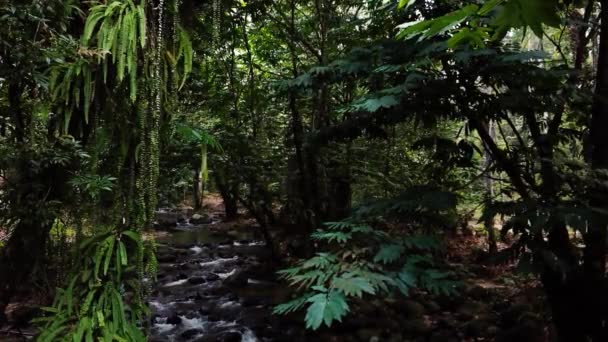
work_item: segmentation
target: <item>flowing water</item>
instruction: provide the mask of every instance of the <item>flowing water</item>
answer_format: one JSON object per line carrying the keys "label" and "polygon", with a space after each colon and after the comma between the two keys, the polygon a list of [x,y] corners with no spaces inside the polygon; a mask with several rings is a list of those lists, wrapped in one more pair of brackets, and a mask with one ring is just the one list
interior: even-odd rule
{"label": "flowing water", "polygon": [[159,244],[158,253],[159,267],[158,280],[148,301],[153,314],[151,324],[151,341],[248,341],[278,341],[288,336],[275,316],[271,315],[272,308],[284,291],[274,280],[274,271],[270,265],[270,254],[264,243],[254,234],[252,228],[226,233],[216,228],[212,225],[184,225],[164,236],[157,238]]}

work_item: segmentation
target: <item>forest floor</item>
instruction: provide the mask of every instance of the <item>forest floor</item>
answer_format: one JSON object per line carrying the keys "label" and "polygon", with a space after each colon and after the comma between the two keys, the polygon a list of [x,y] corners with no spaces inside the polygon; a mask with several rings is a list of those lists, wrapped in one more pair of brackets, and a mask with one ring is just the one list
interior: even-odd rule
{"label": "forest floor", "polygon": [[543,291],[539,282],[531,276],[517,275],[515,263],[506,263],[498,265],[491,261],[483,250],[487,240],[481,236],[453,236],[448,239],[446,258],[447,263],[462,282],[460,293],[454,296],[435,296],[423,291],[412,292],[409,297],[385,301],[365,298],[354,306],[353,314],[331,329],[321,329],[318,340],[329,341],[354,341],[367,342],[380,341],[397,342],[401,341],[424,342],[465,342],[482,341],[515,342],[546,342],[554,340]]}

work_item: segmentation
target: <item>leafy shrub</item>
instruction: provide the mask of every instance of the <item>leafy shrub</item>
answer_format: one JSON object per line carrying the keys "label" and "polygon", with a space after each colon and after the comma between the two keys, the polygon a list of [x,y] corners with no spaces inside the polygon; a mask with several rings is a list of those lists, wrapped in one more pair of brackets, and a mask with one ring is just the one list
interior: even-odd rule
{"label": "leafy shrub", "polygon": [[[148,310],[143,302],[140,283],[141,273],[138,269],[139,262],[129,262],[129,258],[139,259],[145,257],[153,257],[153,254],[145,253],[144,245],[139,234],[133,231],[111,232],[99,234],[83,242],[80,247],[82,262],[78,267],[78,271],[65,289],[59,289],[52,307],[42,308],[50,315],[36,319],[43,329],[37,341],[92,341],[96,340],[111,341],[145,341],[145,337],[137,325],[142,321]],[[155,271],[155,263],[153,258],[147,263],[149,273]],[[128,250],[136,251],[129,256]],[[127,301],[123,299],[128,296],[131,300]]]}
{"label": "leafy shrub", "polygon": [[328,251],[317,253],[314,257],[300,262],[292,268],[281,270],[279,275],[300,290],[300,295],[292,301],[276,306],[274,312],[278,314],[287,314],[307,307],[305,319],[307,328],[317,330],[323,323],[329,327],[336,321],[340,322],[345,315],[350,312],[349,300],[354,297],[361,298],[365,295],[391,295],[398,293],[407,296],[412,288],[426,289],[432,293],[449,295],[456,293],[457,283],[450,272],[442,271],[434,260],[433,254],[441,245],[435,237],[428,235],[395,236],[364,223],[352,222],[334,222],[326,224],[327,229],[319,230],[313,234],[312,238],[328,246]]}

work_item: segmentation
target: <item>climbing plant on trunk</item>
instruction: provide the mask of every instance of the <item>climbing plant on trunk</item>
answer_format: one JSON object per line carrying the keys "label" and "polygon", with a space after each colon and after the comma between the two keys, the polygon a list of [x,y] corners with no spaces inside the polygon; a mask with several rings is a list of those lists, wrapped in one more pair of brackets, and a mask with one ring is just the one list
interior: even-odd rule
{"label": "climbing plant on trunk", "polygon": [[[61,68],[55,68],[51,90],[64,109],[64,126],[69,127],[75,112],[84,115],[84,125],[89,122],[89,111],[94,107],[101,119],[98,124],[110,126],[117,139],[114,143],[120,152],[113,165],[120,187],[115,188],[113,209],[116,213],[113,220],[96,229],[92,237],[80,246],[82,260],[70,285],[60,292],[48,318],[43,319],[45,323],[41,339],[52,341],[58,336],[79,340],[84,336],[96,338],[121,338],[129,340],[144,340],[144,335],[137,331],[148,313],[143,301],[145,278],[154,278],[156,265],[153,244],[143,242],[141,235],[144,228],[151,222],[156,206],[156,191],[159,174],[160,134],[161,121],[169,115],[165,102],[184,82],[192,67],[192,51],[188,36],[179,25],[177,1],[153,1],[114,0],[95,3],[89,8],[81,39],[81,51],[76,61]],[[182,81],[176,81],[181,70]]]}

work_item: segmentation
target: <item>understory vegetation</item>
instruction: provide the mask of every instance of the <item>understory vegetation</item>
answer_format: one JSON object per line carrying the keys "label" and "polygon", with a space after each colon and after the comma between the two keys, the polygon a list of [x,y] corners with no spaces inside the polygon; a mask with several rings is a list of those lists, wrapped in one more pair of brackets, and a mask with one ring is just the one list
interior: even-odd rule
{"label": "understory vegetation", "polygon": [[[530,304],[541,337],[503,337],[502,341],[608,341],[608,284],[606,259],[608,251],[608,80],[608,0],[208,0],[9,0],[0,2],[0,304],[0,334],[33,327],[30,337],[40,341],[147,341],[154,335],[155,314],[149,298],[164,291],[158,280],[167,246],[155,240],[162,228],[211,230],[209,195],[222,198],[222,222],[247,222],[247,229],[257,231],[270,256],[268,278],[289,288],[270,304],[278,322],[299,322],[305,340],[323,341],[342,336],[341,327],[393,305],[406,312],[402,301],[447,302],[470,295],[470,270],[482,264],[497,271],[509,290],[533,287],[542,291]],[[484,326],[483,332],[456,334],[452,340],[431,333],[442,321],[429,313],[412,336],[401,335],[399,323],[380,332],[357,329],[359,340],[455,341],[498,340],[504,335]],[[188,223],[162,221],[176,208],[189,210]],[[19,318],[14,308],[33,304],[34,310]],[[193,336],[207,337],[201,323]],[[175,281],[195,283],[187,273]],[[520,314],[512,325],[527,326]]]}

